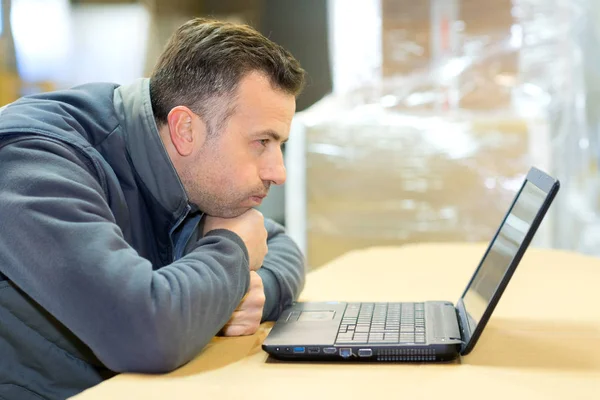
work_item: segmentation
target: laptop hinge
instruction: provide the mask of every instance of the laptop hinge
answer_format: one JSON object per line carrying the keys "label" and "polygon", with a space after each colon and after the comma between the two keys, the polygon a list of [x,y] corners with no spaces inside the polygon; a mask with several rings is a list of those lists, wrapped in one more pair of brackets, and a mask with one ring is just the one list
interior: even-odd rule
{"label": "laptop hinge", "polygon": [[461,342],[465,343],[465,337],[464,330],[462,324],[462,320],[460,317],[460,312],[458,311],[458,307],[454,307],[454,311],[456,314],[456,319],[458,322],[458,329],[460,329],[460,338]]}
{"label": "laptop hinge", "polygon": [[466,345],[464,329],[461,316],[459,311],[458,307],[454,307],[456,315],[456,319],[457,319],[461,336],[460,340],[464,348],[465,344]]}
{"label": "laptop hinge", "polygon": [[470,344],[473,332],[471,332],[471,327],[469,326],[468,315],[462,298],[460,298],[457,303],[455,308],[457,312],[457,316],[459,321],[459,326],[461,330],[461,343],[462,341],[461,350],[461,354]]}

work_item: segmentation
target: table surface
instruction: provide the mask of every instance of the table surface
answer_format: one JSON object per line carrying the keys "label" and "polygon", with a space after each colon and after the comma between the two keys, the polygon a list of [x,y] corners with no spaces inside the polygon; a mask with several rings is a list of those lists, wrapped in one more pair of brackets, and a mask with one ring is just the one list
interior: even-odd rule
{"label": "table surface", "polygon": [[[525,255],[473,352],[455,362],[439,364],[358,364],[346,363],[282,362],[271,359],[260,347],[272,324],[266,322],[255,335],[235,338],[215,337],[199,356],[172,373],[161,375],[121,374],[76,396],[77,400],[106,399],[148,399],[247,398],[259,395],[261,399],[339,398],[344,399],[392,398],[427,399],[442,395],[446,399],[484,398],[489,399],[525,398],[554,399],[600,399],[600,259],[567,252],[543,249],[530,249]],[[300,300],[395,301],[458,300],[486,249],[482,244],[421,244],[390,248],[373,248],[351,252],[310,273]]]}

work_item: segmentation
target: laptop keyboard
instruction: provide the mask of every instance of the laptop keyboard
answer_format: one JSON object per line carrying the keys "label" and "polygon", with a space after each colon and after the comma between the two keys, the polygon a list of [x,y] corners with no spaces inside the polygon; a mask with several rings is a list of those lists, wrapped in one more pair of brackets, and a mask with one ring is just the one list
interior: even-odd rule
{"label": "laptop keyboard", "polygon": [[345,310],[335,344],[384,344],[425,343],[425,326],[424,303],[349,303]]}

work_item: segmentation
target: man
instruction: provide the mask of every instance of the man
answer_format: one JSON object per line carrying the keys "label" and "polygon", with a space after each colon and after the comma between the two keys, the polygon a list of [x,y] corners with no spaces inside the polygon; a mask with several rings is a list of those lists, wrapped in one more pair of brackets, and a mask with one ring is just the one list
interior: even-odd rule
{"label": "man", "polygon": [[271,184],[282,184],[286,178],[280,145],[288,138],[296,98],[304,82],[304,71],[288,52],[248,27],[198,18],[183,25],[171,38],[149,80],[143,79],[130,85],[88,84],[69,90],[26,97],[0,110],[0,399],[55,399],[69,397],[119,372],[159,373],[173,370],[195,357],[216,333],[232,336],[254,334],[262,320],[276,320],[282,309],[296,299],[303,286],[305,274],[302,254],[279,225],[265,219],[254,209],[268,193]]}

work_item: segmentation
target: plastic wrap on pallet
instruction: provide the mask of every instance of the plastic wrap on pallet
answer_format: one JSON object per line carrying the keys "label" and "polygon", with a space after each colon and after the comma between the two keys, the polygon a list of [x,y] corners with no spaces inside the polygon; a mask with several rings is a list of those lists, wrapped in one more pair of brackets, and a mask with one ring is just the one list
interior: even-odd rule
{"label": "plastic wrap on pallet", "polygon": [[600,145],[599,141],[600,123],[600,71],[597,67],[600,61],[600,32],[597,27],[600,19],[600,3],[593,0],[517,0],[515,4],[515,15],[524,28],[523,45],[520,63],[520,84],[515,92],[515,105],[526,112],[542,115],[548,122],[549,132],[549,170],[561,179],[562,189],[553,208],[552,246],[593,255],[600,256],[600,176],[599,165]]}
{"label": "plastic wrap on pallet", "polygon": [[[533,164],[560,177],[564,187],[547,222],[541,229],[542,244],[600,254],[600,183],[597,164],[600,118],[593,110],[600,83],[600,74],[595,70],[597,51],[587,54],[583,49],[599,48],[592,16],[600,17],[600,7],[589,0],[492,0],[485,2],[470,0],[415,2],[381,0],[381,68],[371,68],[373,80],[343,88],[297,116],[295,123],[303,126],[306,143],[306,247],[311,267],[318,266],[349,250],[376,245],[391,245],[428,241],[487,241],[492,237],[524,174]],[[569,229],[574,227],[590,234],[585,238]]]}
{"label": "plastic wrap on pallet", "polygon": [[307,151],[306,168],[307,249],[310,266],[317,266],[351,249],[377,245],[395,245],[412,242],[437,241],[484,241],[490,239],[529,165],[527,121],[506,115],[476,115],[457,113],[441,116],[434,113],[407,114],[379,105],[355,106],[345,110],[337,109],[332,113],[325,106],[322,111],[315,109],[304,119]]}

